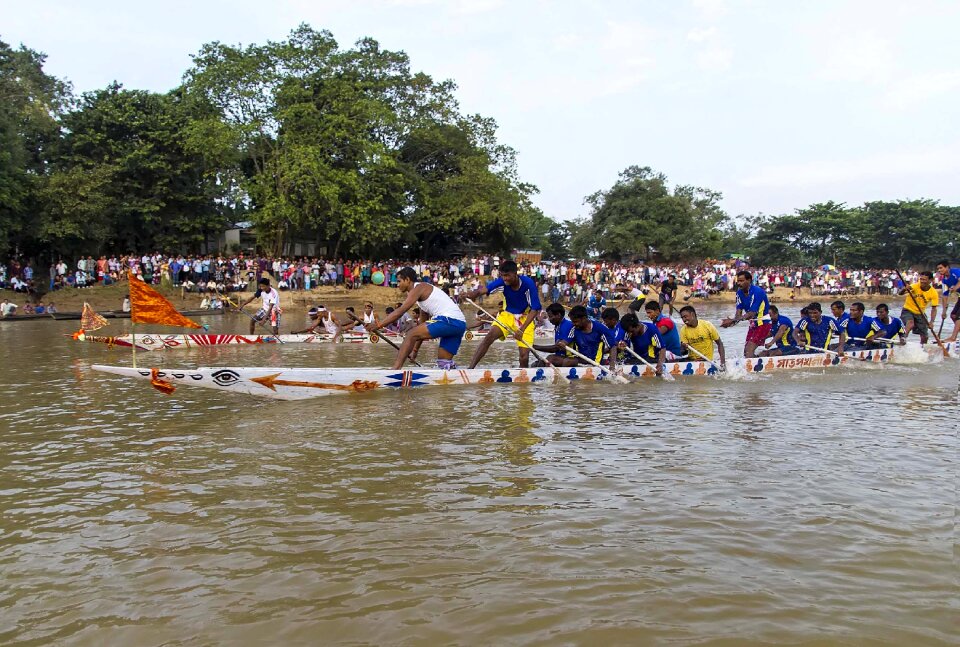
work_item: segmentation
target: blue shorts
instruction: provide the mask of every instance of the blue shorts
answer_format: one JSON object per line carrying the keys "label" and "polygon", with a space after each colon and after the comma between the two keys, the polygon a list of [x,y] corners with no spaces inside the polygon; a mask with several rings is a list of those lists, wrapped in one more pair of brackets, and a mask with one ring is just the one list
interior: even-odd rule
{"label": "blue shorts", "polygon": [[780,351],[782,356],[787,356],[792,355],[801,354],[801,349],[796,346],[791,345],[789,346],[782,346],[776,345],[775,349]]}
{"label": "blue shorts", "polygon": [[463,336],[466,331],[466,321],[441,316],[429,319],[426,323],[426,327],[432,338],[439,338],[439,347],[453,355],[457,353],[461,344]]}

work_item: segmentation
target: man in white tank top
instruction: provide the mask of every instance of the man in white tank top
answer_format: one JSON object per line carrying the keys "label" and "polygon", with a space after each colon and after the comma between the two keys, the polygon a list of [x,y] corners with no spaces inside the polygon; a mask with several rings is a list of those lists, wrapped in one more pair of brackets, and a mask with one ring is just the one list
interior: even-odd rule
{"label": "man in white tank top", "polygon": [[408,357],[415,358],[421,344],[424,340],[438,338],[439,342],[437,365],[440,369],[450,370],[457,369],[453,359],[459,348],[466,329],[466,318],[460,309],[448,295],[428,283],[417,282],[417,273],[410,267],[405,267],[397,272],[398,288],[407,295],[405,301],[396,309],[381,321],[366,324],[366,329],[372,333],[397,321],[408,310],[416,306],[420,309],[419,324],[407,333],[401,346],[392,369],[400,369]]}
{"label": "man in white tank top", "polygon": [[321,305],[308,310],[308,315],[313,325],[303,330],[293,332],[290,334],[299,334],[318,333],[317,329],[322,327],[322,331],[336,339],[339,335],[341,331],[341,326],[335,315]]}

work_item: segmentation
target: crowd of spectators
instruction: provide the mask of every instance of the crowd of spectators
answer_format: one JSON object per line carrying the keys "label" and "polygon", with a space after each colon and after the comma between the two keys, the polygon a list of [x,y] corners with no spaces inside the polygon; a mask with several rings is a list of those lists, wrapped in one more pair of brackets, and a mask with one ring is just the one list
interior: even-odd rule
{"label": "crowd of spectators", "polygon": [[[157,253],[152,254],[92,257],[88,256],[67,262],[63,258],[50,265],[45,289],[37,290],[39,277],[29,262],[12,261],[0,265],[0,288],[33,294],[124,282],[129,273],[150,284],[180,288],[188,292],[215,294],[251,290],[265,272],[275,279],[280,290],[302,291],[321,286],[340,286],[346,290],[369,284],[396,287],[398,269],[410,264],[421,275],[454,296],[476,287],[481,280],[497,276],[502,258],[496,255],[465,256],[445,261],[353,260],[314,258],[273,258],[244,255],[186,255]],[[717,293],[736,289],[734,280],[737,270],[747,265],[741,258],[678,264],[652,262],[620,263],[605,261],[558,261],[520,262],[520,271],[536,279],[545,298],[558,302],[580,303],[598,291],[608,292],[629,281],[641,285],[658,285],[673,275],[678,285],[687,287],[687,295],[706,299]],[[816,267],[750,267],[756,283],[770,292],[784,291],[798,298],[800,288],[808,288],[812,295],[890,295],[901,286],[891,269],[852,270],[827,265]],[[916,272],[908,272],[906,278],[914,281]]]}

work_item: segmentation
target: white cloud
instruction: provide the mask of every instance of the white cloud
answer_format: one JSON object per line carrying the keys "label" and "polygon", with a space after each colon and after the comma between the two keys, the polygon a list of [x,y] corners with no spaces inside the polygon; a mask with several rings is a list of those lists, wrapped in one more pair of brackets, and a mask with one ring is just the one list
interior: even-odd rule
{"label": "white cloud", "polygon": [[657,31],[646,24],[638,21],[625,22],[621,21],[606,21],[606,33],[603,39],[603,49],[610,51],[635,51],[649,46],[657,37]]}
{"label": "white cloud", "polygon": [[692,5],[699,13],[702,18],[708,21],[712,21],[728,13],[729,10],[725,0],[693,0]]}
{"label": "white cloud", "polygon": [[723,71],[727,70],[731,67],[733,58],[733,53],[731,49],[720,47],[713,47],[699,53],[697,57],[697,62],[700,68],[709,71]]}
{"label": "white cloud", "polygon": [[455,12],[462,14],[476,14],[489,12],[498,9],[504,5],[504,0],[459,0],[455,5]]}
{"label": "white cloud", "polygon": [[555,49],[559,51],[566,51],[575,49],[581,46],[584,41],[580,35],[575,33],[563,33],[553,37],[552,44]]}
{"label": "white cloud", "polygon": [[714,26],[706,28],[696,28],[687,33],[687,40],[694,42],[704,42],[715,38],[718,33],[718,29]]}
{"label": "white cloud", "polygon": [[[960,71],[942,71],[929,73],[903,79],[890,84],[887,88],[882,100],[882,104],[891,109],[900,110],[924,104],[950,94],[960,88]],[[946,103],[957,105],[955,99]]]}
{"label": "white cloud", "polygon": [[953,148],[932,148],[928,149],[881,153],[868,157],[839,160],[823,160],[794,164],[772,166],[761,169],[753,175],[739,181],[740,186],[751,188],[792,188],[861,182],[869,180],[903,176],[947,175],[960,173],[960,150]]}
{"label": "white cloud", "polygon": [[845,34],[835,34],[835,38],[830,39],[833,43],[824,49],[824,74],[828,79],[842,81],[879,83],[888,79],[893,71],[895,64],[895,54],[890,41],[870,31],[863,31]]}

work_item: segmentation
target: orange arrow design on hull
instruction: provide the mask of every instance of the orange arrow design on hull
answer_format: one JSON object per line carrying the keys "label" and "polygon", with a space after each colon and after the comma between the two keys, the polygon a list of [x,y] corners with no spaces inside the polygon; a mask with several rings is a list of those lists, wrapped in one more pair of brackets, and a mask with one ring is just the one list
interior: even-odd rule
{"label": "orange arrow design on hull", "polygon": [[270,389],[276,392],[275,385],[313,388],[359,392],[374,389],[378,387],[378,382],[372,381],[356,380],[349,385],[289,380],[275,379],[282,373],[279,373],[256,378],[250,378],[250,381],[257,383]]}

